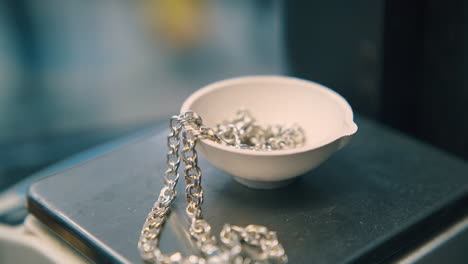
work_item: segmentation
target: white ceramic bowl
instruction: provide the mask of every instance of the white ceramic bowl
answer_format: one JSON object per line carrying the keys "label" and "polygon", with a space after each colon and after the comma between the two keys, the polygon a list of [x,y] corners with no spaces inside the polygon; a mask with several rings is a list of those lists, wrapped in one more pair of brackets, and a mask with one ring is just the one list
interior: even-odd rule
{"label": "white ceramic bowl", "polygon": [[273,76],[249,76],[224,80],[205,86],[188,97],[182,106],[181,112],[192,110],[201,116],[205,125],[212,127],[226,119],[232,119],[235,115],[236,111],[242,108],[248,109],[260,125],[276,124],[289,125],[296,123],[304,129],[307,141],[303,147],[288,150],[264,151],[242,150],[220,144],[207,139],[201,141],[197,149],[210,163],[234,176],[238,182],[253,188],[274,188],[287,184],[294,178],[316,167],[324,161],[333,153],[348,143],[352,135],[356,133],[357,127],[353,120],[353,113],[351,108],[344,98],[330,89],[313,82],[291,77]]}

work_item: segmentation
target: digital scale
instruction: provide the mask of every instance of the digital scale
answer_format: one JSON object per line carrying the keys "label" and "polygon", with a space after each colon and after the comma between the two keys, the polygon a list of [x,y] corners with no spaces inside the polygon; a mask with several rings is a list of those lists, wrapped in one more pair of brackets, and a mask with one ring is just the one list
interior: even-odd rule
{"label": "digital scale", "polygon": [[[289,257],[289,263],[382,263],[398,261],[402,263],[437,263],[451,256],[450,263],[467,259],[467,250],[454,250],[464,248],[468,239],[468,163],[364,118],[356,117],[360,130],[347,146],[318,168],[307,173],[288,186],[273,190],[253,190],[234,182],[232,177],[201,158],[200,163],[203,173],[202,185],[205,191],[204,216],[218,234],[224,223],[237,225],[260,224],[275,230]],[[12,232],[10,237],[30,236],[18,242],[23,245],[32,240],[37,241],[28,246],[48,258],[58,260],[70,257],[69,263],[93,261],[97,263],[142,263],[136,247],[142,225],[162,186],[162,178],[165,168],[167,126],[165,123],[102,151],[93,157],[58,171],[32,185],[27,193],[27,208],[30,213],[24,225],[12,229],[0,228],[0,236],[7,237],[3,244],[7,245],[8,232]],[[189,222],[184,213],[185,207],[184,195],[179,195],[162,232],[160,248],[166,253],[181,251],[185,254],[198,254],[188,233]],[[21,252],[11,250],[12,259]],[[183,186],[178,185],[179,194],[183,194]]]}

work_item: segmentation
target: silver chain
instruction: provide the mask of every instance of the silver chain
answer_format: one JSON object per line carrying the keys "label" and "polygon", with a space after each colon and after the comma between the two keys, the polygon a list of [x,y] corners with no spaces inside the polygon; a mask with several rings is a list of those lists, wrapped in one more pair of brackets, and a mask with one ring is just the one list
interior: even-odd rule
{"label": "silver chain", "polygon": [[[167,138],[168,153],[166,159],[166,171],[164,177],[164,185],[143,226],[138,243],[138,247],[141,257],[145,262],[163,264],[260,264],[275,263],[282,264],[287,263],[287,256],[274,231],[269,231],[266,227],[258,225],[250,225],[243,227],[225,224],[220,234],[220,244],[211,233],[211,227],[202,217],[201,206],[203,202],[203,190],[201,186],[202,173],[198,165],[198,156],[195,148],[198,141],[202,139],[209,139],[230,145],[225,139],[229,139],[228,135],[223,136],[218,126],[218,132],[221,137],[208,127],[203,126],[201,117],[194,112],[190,111],[180,115],[174,116],[170,119],[170,132]],[[191,224],[189,230],[203,256],[196,255],[184,256],[179,252],[168,255],[163,254],[158,246],[160,233],[169,211],[171,203],[175,198],[177,193],[175,187],[179,178],[178,170],[181,158],[185,165],[184,174],[186,185],[187,214],[190,218]],[[180,152],[180,135],[181,131],[183,147]],[[247,131],[245,125],[236,131]],[[243,244],[254,250],[244,250]],[[232,145],[237,146],[244,143],[236,142]],[[252,148],[251,144],[248,148]]]}
{"label": "silver chain", "polygon": [[293,125],[289,128],[281,125],[269,126],[264,128],[256,124],[256,120],[252,116],[248,110],[242,109],[237,111],[236,116],[233,120],[227,120],[217,125],[215,133],[222,143],[241,149],[247,149],[259,151],[266,151],[287,149],[301,147],[305,141],[305,136],[302,128],[297,125]]}

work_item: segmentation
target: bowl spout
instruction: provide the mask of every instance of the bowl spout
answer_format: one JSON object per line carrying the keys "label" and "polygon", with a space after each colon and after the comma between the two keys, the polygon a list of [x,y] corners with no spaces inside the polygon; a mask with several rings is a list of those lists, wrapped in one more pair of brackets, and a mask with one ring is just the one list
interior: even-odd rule
{"label": "bowl spout", "polygon": [[344,146],[348,144],[354,134],[357,132],[358,128],[356,124],[352,121],[348,121],[342,133],[340,138],[338,138],[338,150],[342,149]]}

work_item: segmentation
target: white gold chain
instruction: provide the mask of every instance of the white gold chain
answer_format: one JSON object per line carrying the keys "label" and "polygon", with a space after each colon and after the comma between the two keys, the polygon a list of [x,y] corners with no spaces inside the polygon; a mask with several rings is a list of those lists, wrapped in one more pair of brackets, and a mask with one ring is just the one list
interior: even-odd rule
{"label": "white gold chain", "polygon": [[[198,165],[198,156],[195,148],[198,141],[205,138],[236,147],[263,150],[272,150],[298,146],[304,142],[302,130],[293,129],[283,133],[262,133],[265,135],[259,136],[260,127],[254,125],[253,121],[245,122],[248,117],[244,111],[242,118],[233,121],[234,125],[225,124],[218,126],[217,133],[202,124],[202,119],[195,113],[190,111],[180,115],[174,116],[170,119],[170,132],[167,139],[168,152],[166,159],[167,169],[164,176],[164,185],[143,226],[138,243],[138,249],[143,260],[148,263],[169,264],[260,264],[275,263],[282,264],[287,263],[287,256],[274,231],[269,231],[266,227],[258,225],[250,225],[243,227],[225,224],[220,234],[220,244],[211,233],[211,226],[202,218],[201,207],[203,200],[203,190],[201,186],[202,173]],[[189,231],[202,255],[201,257],[196,255],[184,256],[179,252],[168,255],[162,253],[158,246],[160,233],[169,211],[171,203],[176,198],[176,192],[175,188],[179,178],[178,171],[181,159],[185,165],[184,171],[186,199],[188,205],[185,211],[191,220]],[[243,248],[243,244],[255,249],[252,254]],[[262,143],[257,139],[269,140],[268,145]],[[181,132],[183,146],[181,151],[180,137]],[[237,123],[244,122],[243,126]],[[256,139],[250,140],[253,135]],[[234,141],[230,141],[233,137]]]}
{"label": "white gold chain", "polygon": [[302,146],[305,141],[305,136],[302,128],[297,125],[294,125],[288,128],[288,127],[277,125],[264,128],[256,124],[256,120],[252,116],[249,111],[242,109],[236,112],[236,117],[232,120],[227,120],[222,123],[217,125],[215,133],[222,143],[241,149],[247,149],[259,151],[268,151],[295,148]]}

